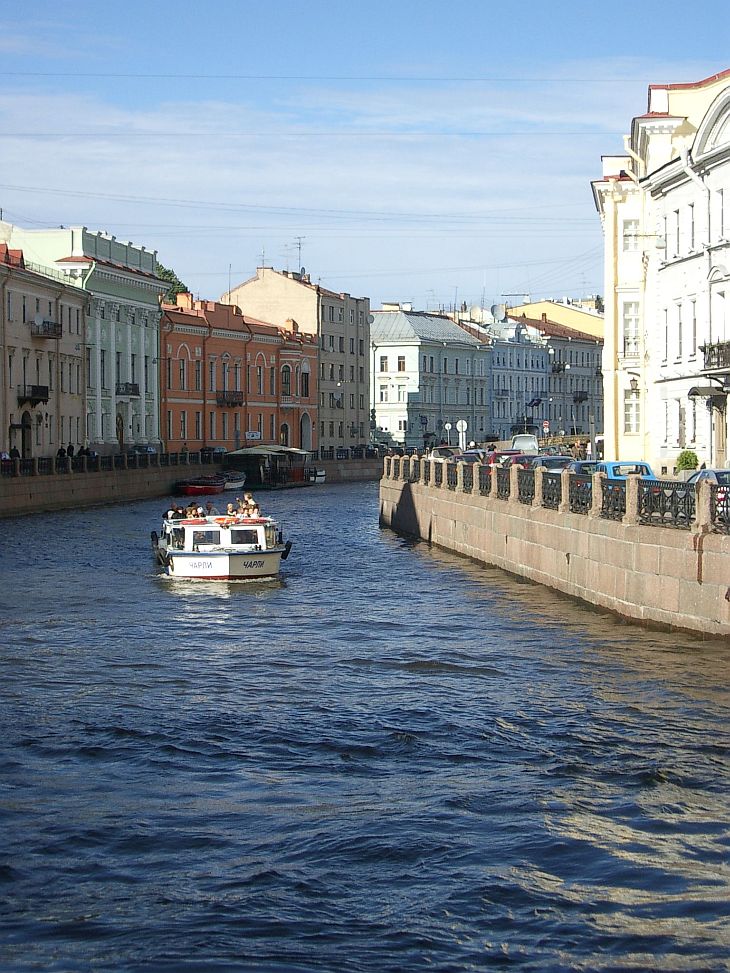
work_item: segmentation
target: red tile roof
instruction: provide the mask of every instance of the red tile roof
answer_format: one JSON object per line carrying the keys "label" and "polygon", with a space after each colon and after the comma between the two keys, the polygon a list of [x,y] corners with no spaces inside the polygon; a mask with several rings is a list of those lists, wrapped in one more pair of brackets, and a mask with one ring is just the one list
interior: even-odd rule
{"label": "red tile roof", "polygon": [[508,313],[509,317],[536,329],[549,336],[559,338],[570,338],[580,340],[595,342],[602,342],[602,339],[594,335],[579,331],[556,322],[547,320],[547,318],[537,319],[527,318],[524,314],[517,317]]}
{"label": "red tile roof", "polygon": [[24,259],[22,250],[10,250],[6,244],[0,242],[0,263],[13,267],[24,269]]}

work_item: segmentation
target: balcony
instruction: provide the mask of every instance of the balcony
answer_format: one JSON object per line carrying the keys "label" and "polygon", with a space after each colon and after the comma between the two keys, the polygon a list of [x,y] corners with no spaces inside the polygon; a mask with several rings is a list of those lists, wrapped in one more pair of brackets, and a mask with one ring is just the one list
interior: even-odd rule
{"label": "balcony", "polygon": [[140,394],[139,389],[139,384],[130,382],[116,382],[116,396],[121,397],[139,397]]}
{"label": "balcony", "polygon": [[708,371],[713,370],[730,370],[730,341],[725,341],[704,345],[701,349],[704,354],[704,370]]}
{"label": "balcony", "polygon": [[578,391],[573,394],[573,403],[580,403],[584,402],[588,400],[588,391]]}
{"label": "balcony", "polygon": [[31,322],[30,328],[32,336],[44,338],[60,338],[62,335],[62,323],[48,320],[36,320]]}
{"label": "balcony", "polygon": [[551,369],[552,373],[563,373],[570,368],[570,365],[564,362],[560,361],[552,362]]}
{"label": "balcony", "polygon": [[216,404],[221,407],[233,407],[243,405],[243,391],[239,390],[222,390],[216,392]]}
{"label": "balcony", "polygon": [[33,406],[43,403],[47,403],[49,399],[49,387],[37,385],[24,385],[18,387],[18,405],[27,403]]}

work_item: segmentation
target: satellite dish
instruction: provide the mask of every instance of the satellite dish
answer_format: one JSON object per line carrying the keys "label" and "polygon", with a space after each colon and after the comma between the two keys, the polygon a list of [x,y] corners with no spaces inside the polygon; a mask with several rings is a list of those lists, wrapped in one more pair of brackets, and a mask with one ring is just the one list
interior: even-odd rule
{"label": "satellite dish", "polygon": [[506,311],[506,305],[502,304],[495,304],[491,306],[490,310],[493,317],[497,321],[502,321],[505,319]]}
{"label": "satellite dish", "polygon": [[374,316],[371,314],[369,314],[367,318],[368,325],[374,323]]}
{"label": "satellite dish", "polygon": [[470,319],[474,321],[480,320],[482,309],[479,305],[472,305],[469,309]]}
{"label": "satellite dish", "polygon": [[300,276],[305,276],[306,274],[306,269],[303,265],[301,268],[300,266]]}

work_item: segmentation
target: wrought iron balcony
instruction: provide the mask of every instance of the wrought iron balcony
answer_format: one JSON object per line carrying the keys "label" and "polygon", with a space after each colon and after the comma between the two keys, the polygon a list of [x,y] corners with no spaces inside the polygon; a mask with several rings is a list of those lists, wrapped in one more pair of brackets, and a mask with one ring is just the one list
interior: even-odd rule
{"label": "wrought iron balcony", "polygon": [[216,392],[216,404],[223,407],[240,406],[243,404],[243,390],[222,390]]}
{"label": "wrought iron balcony", "polygon": [[704,353],[704,369],[708,370],[717,369],[730,369],[730,341],[718,342],[705,345],[701,349]]}
{"label": "wrought iron balcony", "polygon": [[569,369],[570,365],[565,362],[560,361],[552,362],[551,369],[552,373],[562,373]]}
{"label": "wrought iron balcony", "polygon": [[62,323],[48,320],[39,320],[37,321],[32,321],[30,327],[31,335],[35,337],[52,338],[60,338],[62,335]]}
{"label": "wrought iron balcony", "polygon": [[573,394],[573,403],[579,403],[584,402],[588,400],[588,391],[578,391]]}
{"label": "wrought iron balcony", "polygon": [[18,404],[28,403],[34,406],[41,403],[47,403],[49,399],[49,387],[37,385],[24,385],[18,387]]}
{"label": "wrought iron balcony", "polygon": [[138,383],[126,382],[116,382],[116,396],[122,396],[137,397],[140,395]]}

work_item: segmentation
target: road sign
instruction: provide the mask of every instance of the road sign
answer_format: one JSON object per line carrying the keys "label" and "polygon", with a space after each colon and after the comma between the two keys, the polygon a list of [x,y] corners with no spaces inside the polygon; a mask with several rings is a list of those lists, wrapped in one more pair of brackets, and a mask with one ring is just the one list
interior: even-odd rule
{"label": "road sign", "polygon": [[460,432],[465,432],[467,428],[467,421],[463,419],[459,419],[456,423],[456,429]]}
{"label": "road sign", "polygon": [[446,422],[445,424],[444,422],[444,429],[447,429],[445,430],[450,431],[452,427],[452,425],[450,422]]}
{"label": "road sign", "polygon": [[548,432],[550,428],[550,424],[548,420],[543,420],[542,425],[543,430]]}

